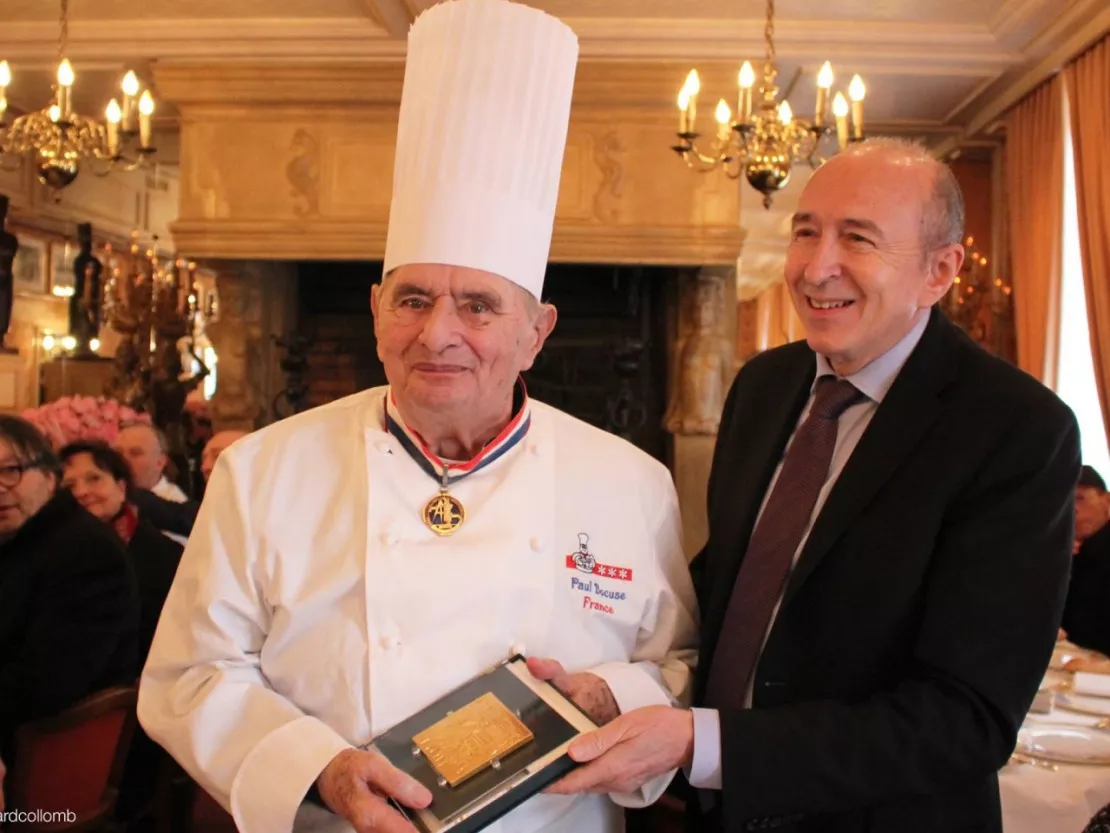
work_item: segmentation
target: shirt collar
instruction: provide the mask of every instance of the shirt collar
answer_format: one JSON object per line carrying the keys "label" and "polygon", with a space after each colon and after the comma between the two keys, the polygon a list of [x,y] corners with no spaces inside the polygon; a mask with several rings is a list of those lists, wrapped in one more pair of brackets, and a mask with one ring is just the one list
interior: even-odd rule
{"label": "shirt collar", "polygon": [[[872,401],[880,404],[888,392],[901,369],[919,342],[927,326],[931,316],[926,313],[899,342],[858,371],[844,378],[851,383]],[[818,352],[816,356],[816,374],[813,386],[815,391],[817,381],[823,376],[828,375],[837,376],[826,357]]]}

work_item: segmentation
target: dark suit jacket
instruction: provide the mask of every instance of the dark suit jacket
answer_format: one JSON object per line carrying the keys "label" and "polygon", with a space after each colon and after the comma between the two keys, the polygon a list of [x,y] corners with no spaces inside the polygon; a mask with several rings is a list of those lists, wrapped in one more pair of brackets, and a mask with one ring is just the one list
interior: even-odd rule
{"label": "dark suit jacket", "polygon": [[140,612],[135,579],[121,543],[111,528],[83,510],[68,492],[61,490],[36,514],[26,521],[13,538],[0,545],[0,743],[9,744],[13,730],[19,723],[57,713],[98,690],[115,685],[133,685],[138,677],[137,636]]}
{"label": "dark suit jacket", "polygon": [[126,550],[137,578],[140,602],[140,619],[138,652],[140,668],[145,663],[157,624],[168,593],[176,574],[183,550],[180,544],[168,538],[141,516]]}
{"label": "dark suit jacket", "polygon": [[1068,639],[1076,645],[1110,655],[1110,523],[1108,523],[1084,542],[1072,563],[1072,572],[1062,625],[1068,635]]}
{"label": "dark suit jacket", "polygon": [[162,498],[150,491],[134,488],[128,491],[128,501],[136,506],[141,516],[157,529],[186,537],[190,536],[199,508],[199,503],[192,500],[179,503]]}
{"label": "dark suit jacket", "polygon": [[[935,309],[924,333],[834,485],[797,562],[757,669],[752,709],[721,713],[723,787],[716,822],[728,831],[764,829],[850,833],[948,833],[1001,830],[996,771],[1005,764],[1051,655],[1065,599],[1073,528],[1073,492],[1079,469],[1078,431],[1072,413],[1040,383],[981,350]],[[723,618],[761,501],[807,399],[815,372],[815,355],[803,341],[758,355],[740,370],[725,406],[709,484],[709,541],[695,563],[704,626],[695,703],[700,701]]]}

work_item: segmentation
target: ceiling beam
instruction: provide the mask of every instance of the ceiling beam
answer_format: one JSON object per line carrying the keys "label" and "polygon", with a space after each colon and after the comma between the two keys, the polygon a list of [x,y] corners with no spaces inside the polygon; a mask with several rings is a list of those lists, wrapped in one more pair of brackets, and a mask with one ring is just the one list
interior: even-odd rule
{"label": "ceiling beam", "polygon": [[980,104],[971,113],[962,131],[936,148],[938,155],[944,155],[959,147],[966,140],[975,138],[986,132],[1011,109],[1038,86],[1053,76],[1068,63],[1100,39],[1110,33],[1110,6],[1103,6],[1104,0],[1081,0],[1068,10],[1070,15],[1086,16],[1086,23],[1061,42],[1038,62],[1016,77],[996,95],[982,99]]}

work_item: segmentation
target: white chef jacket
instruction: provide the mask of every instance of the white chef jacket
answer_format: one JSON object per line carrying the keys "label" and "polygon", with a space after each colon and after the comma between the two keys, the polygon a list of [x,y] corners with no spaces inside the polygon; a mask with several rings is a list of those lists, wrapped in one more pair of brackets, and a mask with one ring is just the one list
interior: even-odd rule
{"label": "white chef jacket", "polygon": [[[143,728],[231,813],[242,833],[282,833],[291,829],[351,829],[343,820],[301,800],[320,772],[342,749],[363,744],[514,652],[557,659],[571,672],[589,670],[605,679],[622,711],[650,704],[668,704],[685,696],[696,643],[696,603],[682,546],[676,494],[667,469],[630,444],[543,404],[530,401],[531,427],[523,440],[497,460],[452,485],[450,491],[466,508],[466,521],[450,538],[439,538],[422,523],[421,510],[439,487],[384,428],[385,388],[375,388],[289,418],[245,437],[220,456],[162,614],[141,681],[137,713]],[[491,827],[503,833],[620,831],[624,814],[604,795],[537,795]],[[624,806],[643,806],[659,797],[673,772],[628,795],[611,797]],[[572,557],[584,550],[597,571],[587,576]]]}

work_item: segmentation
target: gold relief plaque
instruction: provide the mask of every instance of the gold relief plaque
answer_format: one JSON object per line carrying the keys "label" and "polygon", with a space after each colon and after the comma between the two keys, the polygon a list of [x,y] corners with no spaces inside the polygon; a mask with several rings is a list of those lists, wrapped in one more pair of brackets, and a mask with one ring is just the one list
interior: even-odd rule
{"label": "gold relief plaque", "polygon": [[493,762],[507,755],[533,740],[533,733],[492,693],[486,693],[414,736],[413,741],[439,775],[454,787],[483,770]]}

